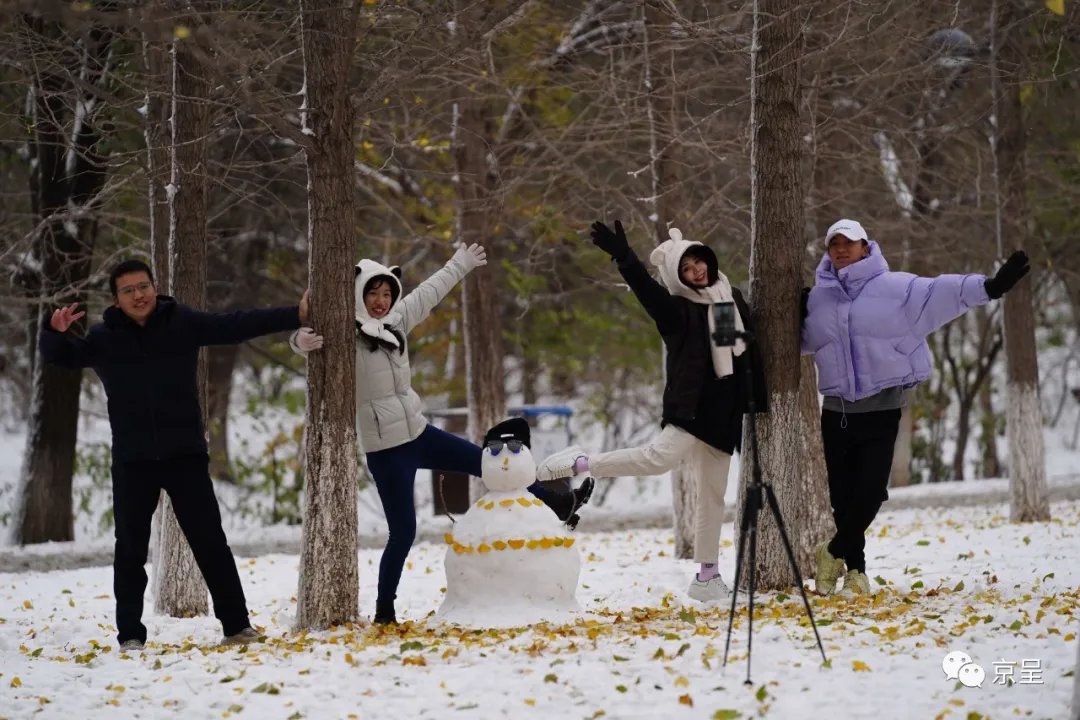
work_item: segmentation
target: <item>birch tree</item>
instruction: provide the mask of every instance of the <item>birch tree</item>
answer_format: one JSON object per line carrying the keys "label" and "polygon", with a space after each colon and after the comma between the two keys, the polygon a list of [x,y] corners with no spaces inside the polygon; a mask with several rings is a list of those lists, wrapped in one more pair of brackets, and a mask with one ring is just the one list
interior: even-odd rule
{"label": "birch tree", "polygon": [[[210,131],[209,86],[205,56],[207,43],[200,43],[208,31],[198,13],[210,10],[211,2],[203,1],[188,3],[178,22],[185,30],[178,33],[170,48],[169,149],[170,174],[167,195],[169,218],[168,234],[169,282],[168,292],[179,302],[200,310],[207,308],[207,137]],[[177,520],[168,494],[162,491],[156,517],[156,540],[153,563],[153,582],[156,612],[177,617],[204,615],[209,611],[207,586]],[[197,384],[203,427],[207,427],[206,402],[206,351],[200,350],[197,370]],[[154,219],[154,199],[151,195],[151,218]],[[148,153],[155,153],[155,147],[149,146]]]}
{"label": "birch tree", "polygon": [[308,237],[311,322],[325,338],[326,351],[310,354],[307,367],[306,484],[296,624],[305,629],[320,629],[351,621],[358,617],[357,510],[357,463],[355,419],[354,285],[353,109],[349,92],[351,60],[356,41],[358,3],[347,0],[299,0],[304,72],[302,115],[308,183]]}
{"label": "birch tree", "polygon": [[[1010,517],[1013,522],[1045,521],[1050,519],[1040,398],[1032,282],[1030,277],[1023,279],[1003,297],[1003,330],[1007,375],[1006,423],[1009,452]],[[999,256],[1003,258],[1014,250],[1029,247],[1031,222],[1026,195],[1027,174],[1025,165],[1026,133],[1021,95],[1026,5],[1018,0],[993,0],[991,11],[992,55],[991,67],[994,102],[992,140],[997,198],[996,232]]]}
{"label": "birch tree", "polygon": [[[759,416],[757,439],[763,479],[773,485],[793,548],[805,572],[809,568],[813,542],[819,538],[806,531],[807,499],[824,489],[810,483],[800,470],[803,429],[800,401],[799,297],[803,247],[803,197],[801,177],[800,59],[803,43],[799,3],[789,0],[755,0],[751,58],[750,124],[751,140],[751,300],[756,339],[763,360],[768,389],[768,413]],[[776,522],[766,508],[759,516],[759,550],[755,561],[759,588],[790,588],[795,582]],[[743,461],[744,483],[750,479],[751,462]],[[743,444],[749,450],[749,437]]]}

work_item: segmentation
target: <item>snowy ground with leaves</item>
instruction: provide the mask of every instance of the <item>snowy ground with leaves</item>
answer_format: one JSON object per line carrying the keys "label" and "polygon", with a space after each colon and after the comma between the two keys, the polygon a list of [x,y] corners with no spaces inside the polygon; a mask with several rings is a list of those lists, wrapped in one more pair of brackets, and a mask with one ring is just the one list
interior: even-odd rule
{"label": "snowy ground with leaves", "polygon": [[[439,625],[429,616],[442,599],[444,545],[417,545],[399,593],[399,615],[410,621],[394,629],[375,628],[364,621],[328,632],[300,633],[293,631],[298,557],[274,555],[238,561],[256,624],[270,636],[266,643],[238,649],[217,648],[219,628],[213,619],[147,618],[151,641],[143,653],[119,654],[114,639],[110,568],[0,575],[0,717],[82,717],[453,718],[691,718],[810,717],[941,718],[1066,717],[1076,656],[1080,566],[1075,562],[1080,502],[1054,503],[1051,523],[1012,526],[1002,505],[884,512],[872,530],[866,557],[877,593],[871,598],[811,597],[829,662],[823,666],[798,595],[760,594],[754,625],[752,686],[746,686],[746,624],[743,603],[737,616],[729,666],[722,667],[727,610],[696,607],[684,594],[693,565],[673,559],[671,532],[652,530],[578,535],[584,565],[578,595],[585,612],[574,624],[503,631],[465,631]],[[968,687],[945,677],[941,662],[950,651],[963,651],[986,672],[982,687]],[[371,613],[379,552],[360,552],[362,611]],[[732,528],[725,527],[725,577],[733,575]]]}

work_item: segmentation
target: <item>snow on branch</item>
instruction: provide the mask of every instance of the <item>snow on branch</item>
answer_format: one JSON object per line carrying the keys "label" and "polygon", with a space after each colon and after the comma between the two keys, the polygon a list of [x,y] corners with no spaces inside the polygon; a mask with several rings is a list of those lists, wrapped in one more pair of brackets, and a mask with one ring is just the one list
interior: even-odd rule
{"label": "snow on branch", "polygon": [[874,144],[879,148],[879,155],[883,176],[897,203],[906,218],[910,218],[914,203],[913,195],[901,176],[900,162],[892,143],[884,131],[876,131],[873,136]]}

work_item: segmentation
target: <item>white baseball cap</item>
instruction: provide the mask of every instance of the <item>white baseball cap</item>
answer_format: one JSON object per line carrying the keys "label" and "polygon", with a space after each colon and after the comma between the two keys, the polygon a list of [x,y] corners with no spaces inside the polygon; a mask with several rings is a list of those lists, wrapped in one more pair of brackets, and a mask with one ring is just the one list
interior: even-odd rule
{"label": "white baseball cap", "polygon": [[843,235],[851,241],[868,241],[868,236],[864,228],[859,222],[848,219],[841,219],[832,224],[826,233],[825,242],[827,248],[835,235]]}

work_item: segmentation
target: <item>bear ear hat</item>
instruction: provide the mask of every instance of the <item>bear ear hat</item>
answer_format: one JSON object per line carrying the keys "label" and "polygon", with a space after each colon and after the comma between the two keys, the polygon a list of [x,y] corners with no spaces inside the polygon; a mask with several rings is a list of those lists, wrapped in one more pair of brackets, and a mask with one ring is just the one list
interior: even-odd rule
{"label": "bear ear hat", "polygon": [[677,243],[683,240],[683,236],[681,232],[678,228],[669,228],[669,239],[654,248],[649,257],[650,261],[654,266],[659,267],[664,265],[667,254],[673,247]]}
{"label": "bear ear hat", "polygon": [[400,280],[402,276],[402,271],[400,266],[396,265],[389,267],[390,273]]}

